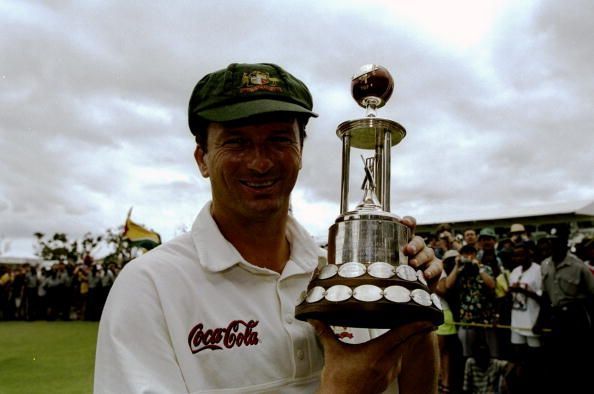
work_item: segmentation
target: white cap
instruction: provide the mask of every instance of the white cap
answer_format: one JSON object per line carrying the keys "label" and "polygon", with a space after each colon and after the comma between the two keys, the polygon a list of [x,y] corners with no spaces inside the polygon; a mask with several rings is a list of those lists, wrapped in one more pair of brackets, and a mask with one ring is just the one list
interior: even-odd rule
{"label": "white cap", "polygon": [[510,233],[524,232],[526,231],[523,225],[518,223],[514,224],[513,223],[510,229]]}

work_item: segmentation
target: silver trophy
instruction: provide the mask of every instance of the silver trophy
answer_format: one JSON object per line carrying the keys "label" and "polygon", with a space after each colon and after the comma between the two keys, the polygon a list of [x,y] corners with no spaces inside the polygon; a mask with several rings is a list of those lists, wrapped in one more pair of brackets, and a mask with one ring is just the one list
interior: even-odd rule
{"label": "silver trophy", "polygon": [[[316,319],[337,326],[379,328],[392,328],[412,321],[427,320],[440,325],[443,320],[441,304],[436,294],[431,294],[421,270],[416,270],[408,265],[408,258],[401,252],[412,236],[412,230],[401,222],[398,216],[390,212],[390,185],[391,147],[399,143],[406,135],[405,129],[395,121],[376,117],[376,110],[384,106],[392,94],[394,87],[393,79],[387,69],[379,65],[367,64],[351,80],[352,95],[359,105],[366,109],[366,117],[341,123],[337,129],[337,135],[342,141],[342,169],[340,214],[329,230],[328,249],[328,260],[319,266],[296,308],[296,317],[301,320]],[[348,209],[350,155],[352,147],[374,151],[374,156],[362,159],[365,176],[363,182],[363,199],[352,211]]]}

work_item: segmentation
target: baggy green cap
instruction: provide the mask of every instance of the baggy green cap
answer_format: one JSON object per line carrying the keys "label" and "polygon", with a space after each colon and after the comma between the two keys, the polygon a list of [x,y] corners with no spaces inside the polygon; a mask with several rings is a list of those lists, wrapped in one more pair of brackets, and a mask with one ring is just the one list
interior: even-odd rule
{"label": "baggy green cap", "polygon": [[497,239],[497,235],[494,229],[490,227],[486,227],[482,229],[479,234],[479,239],[480,241],[481,237],[490,237],[494,239]]}
{"label": "baggy green cap", "polygon": [[268,63],[250,64],[243,64],[233,63],[226,68],[209,74],[202,78],[195,87],[190,98],[188,110],[188,118],[191,130],[194,122],[200,119],[208,121],[223,122],[237,120],[260,114],[274,112],[294,112],[314,117],[319,116],[312,111],[313,105],[311,94],[305,84],[277,65]]}

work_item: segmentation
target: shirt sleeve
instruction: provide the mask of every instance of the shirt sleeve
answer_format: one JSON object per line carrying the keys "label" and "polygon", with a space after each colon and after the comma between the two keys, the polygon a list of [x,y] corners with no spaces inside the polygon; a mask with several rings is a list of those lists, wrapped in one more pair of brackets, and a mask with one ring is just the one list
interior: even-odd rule
{"label": "shirt sleeve", "polygon": [[99,328],[96,356],[94,382],[94,394],[121,393],[141,394],[158,393],[187,393],[188,391],[176,359],[155,285],[149,274],[140,266],[133,262],[124,268],[114,283],[103,311]]}
{"label": "shirt sleeve", "polygon": [[587,291],[588,291],[589,297],[593,297],[594,295],[594,277],[586,265],[587,264],[583,264],[582,271],[582,276],[583,276]]}

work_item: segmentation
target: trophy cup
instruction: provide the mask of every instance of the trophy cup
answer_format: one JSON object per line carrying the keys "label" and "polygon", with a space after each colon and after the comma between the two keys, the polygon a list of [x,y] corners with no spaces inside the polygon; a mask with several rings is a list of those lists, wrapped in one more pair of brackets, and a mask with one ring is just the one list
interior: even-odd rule
{"label": "trophy cup", "polygon": [[[408,258],[401,252],[412,236],[412,230],[401,222],[398,216],[390,212],[390,185],[391,147],[399,143],[406,135],[405,129],[395,121],[376,117],[376,109],[383,107],[393,93],[394,81],[388,70],[381,66],[370,64],[364,66],[353,76],[351,86],[353,98],[366,110],[366,117],[341,123],[337,129],[337,135],[342,141],[342,170],[340,215],[329,229],[328,248],[328,260],[320,264],[296,308],[295,316],[301,320],[316,319],[335,326],[378,328],[391,328],[414,321],[427,320],[440,325],[443,321],[442,307],[436,294],[431,294],[422,272],[408,265]],[[374,155],[363,160],[365,175],[363,183],[363,199],[353,210],[348,210],[350,147],[374,151]]]}

